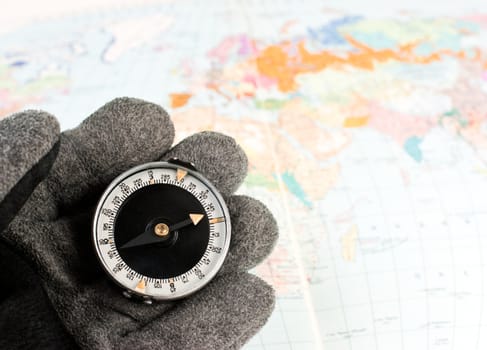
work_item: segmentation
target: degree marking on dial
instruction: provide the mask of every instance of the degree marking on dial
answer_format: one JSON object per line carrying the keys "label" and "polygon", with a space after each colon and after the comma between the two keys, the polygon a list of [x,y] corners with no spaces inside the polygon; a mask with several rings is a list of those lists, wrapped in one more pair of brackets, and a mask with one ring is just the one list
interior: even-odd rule
{"label": "degree marking on dial", "polygon": [[204,218],[204,215],[202,214],[189,214],[190,218],[195,226]]}
{"label": "degree marking on dial", "polygon": [[145,292],[146,286],[145,280],[143,279],[141,279],[138,283],[136,287],[136,290],[143,292]]}
{"label": "degree marking on dial", "polygon": [[177,170],[176,178],[179,183],[187,174],[187,171],[179,168]]}
{"label": "degree marking on dial", "polygon": [[154,183],[155,185],[155,178],[154,180],[153,178],[149,180],[149,184],[153,185]]}
{"label": "degree marking on dial", "polygon": [[225,218],[223,217],[216,217],[218,218],[213,218],[209,220],[210,225],[211,224],[220,223],[225,221]]}

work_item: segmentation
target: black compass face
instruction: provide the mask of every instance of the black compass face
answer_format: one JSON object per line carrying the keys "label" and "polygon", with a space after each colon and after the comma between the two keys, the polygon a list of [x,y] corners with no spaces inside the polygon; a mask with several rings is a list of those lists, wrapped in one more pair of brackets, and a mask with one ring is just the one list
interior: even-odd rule
{"label": "black compass face", "polygon": [[134,294],[150,299],[167,300],[181,298],[190,294],[201,288],[214,277],[222,265],[229,248],[231,232],[229,212],[222,197],[211,183],[191,167],[185,167],[180,161],[172,160],[172,162],[157,162],[144,164],[133,168],[122,174],[110,184],[98,204],[93,223],[93,237],[97,255],[105,270],[115,282],[125,288],[127,293]]}
{"label": "black compass face", "polygon": [[[153,278],[168,278],[175,277],[184,273],[196,265],[203,256],[207,248],[209,239],[209,222],[206,216],[196,225],[191,224],[170,232],[166,235],[158,237],[156,233],[156,226],[163,223],[169,227],[175,224],[186,221],[190,213],[202,213],[206,211],[196,197],[189,192],[177,186],[168,184],[157,184],[145,187],[130,195],[121,206],[115,219],[114,230],[114,238],[117,249],[121,257],[132,269],[141,274]],[[144,232],[147,232],[160,240],[153,243],[129,247],[123,246]]]}

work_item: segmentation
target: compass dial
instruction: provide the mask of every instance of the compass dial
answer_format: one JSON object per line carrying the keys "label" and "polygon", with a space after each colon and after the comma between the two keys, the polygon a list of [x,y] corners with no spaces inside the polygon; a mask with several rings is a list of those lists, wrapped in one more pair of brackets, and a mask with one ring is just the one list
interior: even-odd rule
{"label": "compass dial", "polygon": [[99,201],[93,222],[93,238],[97,254],[104,268],[116,283],[126,289],[126,295],[138,295],[149,301],[153,299],[162,300],[182,298],[200,289],[214,277],[222,265],[228,250],[230,239],[230,220],[228,210],[221,196],[214,186],[189,164],[176,160],[168,162],[157,162],[144,164],[131,169],[117,177],[106,190]]}

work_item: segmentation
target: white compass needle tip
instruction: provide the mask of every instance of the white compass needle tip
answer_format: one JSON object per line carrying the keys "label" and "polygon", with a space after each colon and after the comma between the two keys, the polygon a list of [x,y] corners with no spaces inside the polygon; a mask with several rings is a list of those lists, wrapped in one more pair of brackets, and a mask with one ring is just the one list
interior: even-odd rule
{"label": "white compass needle tip", "polygon": [[189,214],[189,216],[191,220],[195,226],[204,218],[204,214]]}

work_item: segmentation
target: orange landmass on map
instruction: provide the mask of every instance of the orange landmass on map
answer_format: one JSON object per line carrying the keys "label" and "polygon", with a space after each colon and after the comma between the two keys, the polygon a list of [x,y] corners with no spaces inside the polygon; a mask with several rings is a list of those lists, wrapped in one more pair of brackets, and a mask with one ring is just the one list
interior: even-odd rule
{"label": "orange landmass on map", "polygon": [[[331,51],[325,50],[317,53],[313,53],[307,50],[304,41],[299,42],[297,45],[289,42],[284,42],[277,45],[271,45],[266,48],[255,58],[255,62],[260,73],[275,80],[280,91],[285,92],[293,91],[297,89],[295,79],[298,74],[308,73],[320,71],[328,67],[352,66],[356,68],[370,70],[374,70],[374,64],[391,60],[408,63],[425,64],[440,60],[442,56],[448,55],[460,58],[465,58],[466,54],[462,51],[457,52],[446,49],[439,50],[428,55],[420,56],[415,54],[414,50],[420,43],[412,43],[401,45],[396,49],[375,49],[364,44],[347,35],[345,38],[351,46],[358,50],[344,54],[336,54]],[[477,54],[473,59],[481,59]]]}
{"label": "orange landmass on map", "polygon": [[369,116],[357,116],[355,117],[350,117],[346,118],[343,124],[344,127],[349,128],[357,127],[361,127],[366,125],[369,119]]}
{"label": "orange landmass on map", "polygon": [[178,108],[183,106],[187,104],[192,95],[188,93],[172,93],[174,94],[170,94],[171,103],[171,107],[174,108]]}

